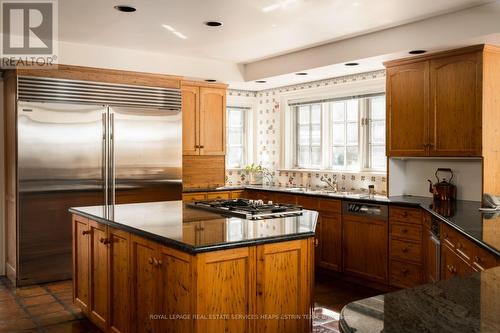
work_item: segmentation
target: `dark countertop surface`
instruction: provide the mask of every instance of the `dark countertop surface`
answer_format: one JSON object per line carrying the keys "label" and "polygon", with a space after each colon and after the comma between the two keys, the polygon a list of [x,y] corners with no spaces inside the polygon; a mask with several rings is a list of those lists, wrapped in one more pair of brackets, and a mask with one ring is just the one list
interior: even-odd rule
{"label": "dark countertop surface", "polygon": [[222,191],[227,190],[250,189],[319,197],[368,203],[398,205],[420,207],[432,214],[432,215],[461,233],[477,244],[500,256],[500,212],[494,213],[485,213],[478,210],[481,206],[481,202],[477,201],[470,201],[458,200],[452,204],[447,204],[435,205],[432,198],[417,196],[390,196],[390,197],[379,195],[371,196],[366,193],[341,192],[335,193],[299,188],[274,187],[258,185],[246,185],[239,187],[222,187],[214,190]]}
{"label": "dark countertop surface", "polygon": [[377,332],[392,333],[427,333],[451,333],[500,332],[500,266],[488,270],[463,277],[455,277],[447,280],[369,298],[347,304],[342,310],[340,317],[341,332],[373,333]]}
{"label": "dark countertop surface", "polygon": [[318,213],[313,211],[304,210],[302,215],[289,217],[260,220],[249,220],[233,217],[229,217],[199,209],[187,207],[182,201],[166,201],[162,202],[156,202],[132,204],[122,204],[109,207],[108,212],[105,206],[71,207],[70,212],[92,219],[118,229],[124,230],[154,241],[191,253],[205,252],[261,244],[306,238],[314,236]]}

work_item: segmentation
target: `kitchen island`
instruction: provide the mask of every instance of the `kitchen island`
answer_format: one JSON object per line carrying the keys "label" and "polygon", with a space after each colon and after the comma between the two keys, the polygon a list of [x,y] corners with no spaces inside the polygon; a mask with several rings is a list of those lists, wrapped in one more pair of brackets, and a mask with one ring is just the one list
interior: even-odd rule
{"label": "kitchen island", "polygon": [[287,217],[257,220],[250,220],[227,216],[188,207],[180,201],[172,201],[122,205],[71,208],[73,229],[74,301],[92,321],[104,331],[115,332],[288,332],[310,332],[312,325],[312,299],[314,252],[314,240],[317,212],[304,210],[300,215]]}

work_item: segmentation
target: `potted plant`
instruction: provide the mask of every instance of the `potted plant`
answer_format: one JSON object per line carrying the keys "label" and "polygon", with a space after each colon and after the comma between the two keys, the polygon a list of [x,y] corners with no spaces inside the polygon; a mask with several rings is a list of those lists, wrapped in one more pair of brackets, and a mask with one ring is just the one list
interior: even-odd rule
{"label": "potted plant", "polygon": [[253,163],[245,167],[245,171],[250,175],[249,180],[251,185],[262,185],[263,181],[263,178],[264,174],[268,174],[269,173],[267,169],[262,167],[261,165],[257,165]]}

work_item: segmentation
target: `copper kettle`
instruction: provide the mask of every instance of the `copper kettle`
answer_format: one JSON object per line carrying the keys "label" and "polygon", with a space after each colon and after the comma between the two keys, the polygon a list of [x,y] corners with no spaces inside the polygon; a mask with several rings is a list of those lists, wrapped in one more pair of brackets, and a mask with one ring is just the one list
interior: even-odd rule
{"label": "copper kettle", "polygon": [[[434,201],[452,201],[456,200],[456,186],[451,183],[454,176],[453,171],[449,168],[438,168],[435,173],[436,178],[438,182],[434,184],[428,179],[429,184],[430,182],[429,192],[433,194]],[[451,176],[447,181],[445,177],[440,182],[438,174],[438,173],[442,172],[450,173]]]}

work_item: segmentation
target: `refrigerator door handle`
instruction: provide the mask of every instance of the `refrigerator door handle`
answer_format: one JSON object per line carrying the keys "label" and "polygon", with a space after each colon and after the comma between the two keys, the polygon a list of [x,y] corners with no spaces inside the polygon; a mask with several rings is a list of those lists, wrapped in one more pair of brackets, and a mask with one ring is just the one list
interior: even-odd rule
{"label": "refrigerator door handle", "polygon": [[107,140],[108,132],[108,122],[107,111],[102,114],[102,151],[101,149],[102,157],[102,175],[104,182],[104,203],[106,207],[109,203],[108,201],[109,183],[109,176],[108,172],[109,172],[108,160],[107,155],[108,157],[108,138]]}
{"label": "refrigerator door handle", "polygon": [[115,190],[116,192],[115,184],[116,186],[115,177],[116,177],[115,172],[115,134],[114,113],[110,113],[110,136],[109,169],[109,178],[110,186],[109,190],[110,204],[115,206]]}

